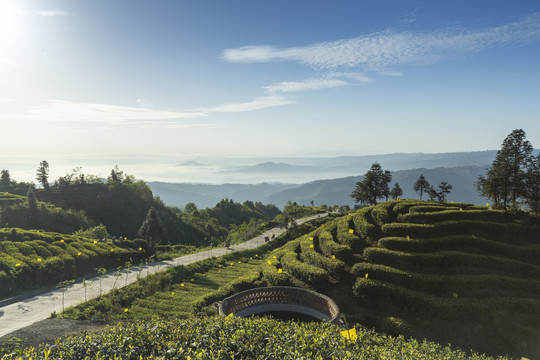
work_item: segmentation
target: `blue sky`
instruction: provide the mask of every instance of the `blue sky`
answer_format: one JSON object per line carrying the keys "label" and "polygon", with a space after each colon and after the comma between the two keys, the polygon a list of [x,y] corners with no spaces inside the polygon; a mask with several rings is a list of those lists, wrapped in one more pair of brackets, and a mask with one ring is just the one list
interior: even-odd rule
{"label": "blue sky", "polygon": [[419,1],[146,1],[132,0],[52,1],[0,0],[0,123],[3,135],[0,144],[0,160],[7,164],[46,159],[86,166],[81,159],[104,158],[114,167],[115,160],[138,153],[186,160],[200,156],[241,157],[264,156],[325,156],[412,152],[431,153],[498,149],[504,137],[514,129],[523,127],[535,148],[540,146],[540,4],[536,1]]}

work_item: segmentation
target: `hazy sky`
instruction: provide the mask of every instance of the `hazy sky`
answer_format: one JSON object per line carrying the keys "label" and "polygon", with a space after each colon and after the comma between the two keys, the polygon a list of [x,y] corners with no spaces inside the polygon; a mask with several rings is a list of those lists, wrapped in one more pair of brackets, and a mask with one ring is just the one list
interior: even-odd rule
{"label": "hazy sky", "polygon": [[0,167],[23,156],[37,163],[42,159],[109,157],[136,154],[164,155],[186,159],[199,155],[240,156],[289,155],[358,155],[401,152],[442,152],[498,149],[505,136],[516,128],[524,129],[533,145],[540,148],[540,1],[453,0],[284,1],[80,0],[0,1]]}

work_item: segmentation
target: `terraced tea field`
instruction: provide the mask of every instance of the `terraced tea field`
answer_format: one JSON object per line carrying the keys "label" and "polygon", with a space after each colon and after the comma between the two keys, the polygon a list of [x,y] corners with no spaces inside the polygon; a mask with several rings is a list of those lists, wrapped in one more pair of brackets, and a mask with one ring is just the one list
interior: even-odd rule
{"label": "terraced tea field", "polygon": [[534,358],[540,357],[540,224],[539,219],[525,213],[510,213],[468,204],[444,204],[409,200],[389,202],[360,210],[345,217],[334,220],[272,252],[262,267],[264,278],[271,285],[290,285],[310,287],[332,296],[353,320],[392,334],[401,334],[428,339],[489,353],[507,353]]}

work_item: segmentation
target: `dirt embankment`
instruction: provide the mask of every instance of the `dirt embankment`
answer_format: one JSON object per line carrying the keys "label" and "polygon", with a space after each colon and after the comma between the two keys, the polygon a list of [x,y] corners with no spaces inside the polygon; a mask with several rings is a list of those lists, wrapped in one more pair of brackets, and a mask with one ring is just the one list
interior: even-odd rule
{"label": "dirt embankment", "polygon": [[32,346],[36,347],[41,344],[53,344],[55,339],[77,334],[84,331],[91,332],[98,332],[103,330],[109,325],[103,322],[96,322],[89,320],[76,320],[61,318],[50,318],[38,322],[13,332],[1,338],[0,339],[0,344],[13,343],[18,343],[22,346]]}

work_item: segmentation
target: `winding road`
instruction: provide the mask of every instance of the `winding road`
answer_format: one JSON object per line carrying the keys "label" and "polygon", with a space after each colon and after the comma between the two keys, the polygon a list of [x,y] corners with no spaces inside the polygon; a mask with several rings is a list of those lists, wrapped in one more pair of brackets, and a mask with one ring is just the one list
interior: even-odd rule
{"label": "winding road", "polygon": [[[123,271],[119,277],[114,270],[105,274],[101,280],[98,276],[86,280],[86,285],[81,281],[75,283],[62,294],[62,289],[56,289],[4,306],[0,307],[0,338],[20,329],[47,318],[54,312],[60,313],[64,307],[73,306],[90,299],[98,297],[101,293],[108,293],[113,287],[120,288],[136,281],[138,273],[142,277],[174,266],[190,264],[203,259],[225,255],[228,252],[255,248],[265,243],[263,238],[281,235],[286,230],[279,228],[273,228],[252,239],[229,248],[217,248],[196,253],[169,260],[157,262],[141,267],[135,267],[129,271]],[[329,214],[325,213],[296,220],[297,225]]]}

